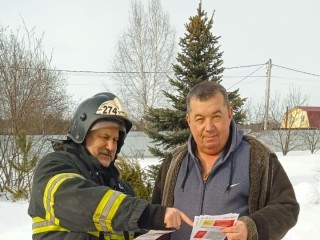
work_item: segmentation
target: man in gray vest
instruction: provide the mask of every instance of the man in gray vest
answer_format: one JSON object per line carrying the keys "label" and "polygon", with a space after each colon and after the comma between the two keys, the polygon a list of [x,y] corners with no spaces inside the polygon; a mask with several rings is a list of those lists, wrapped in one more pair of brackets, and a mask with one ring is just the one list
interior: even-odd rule
{"label": "man in gray vest", "polygon": [[[284,237],[288,230],[296,224],[299,212],[299,206],[295,196],[294,190],[287,176],[276,155],[255,138],[244,136],[243,131],[239,130],[233,120],[233,110],[229,103],[225,88],[219,84],[211,81],[203,81],[192,88],[187,97],[187,112],[186,117],[191,133],[188,142],[174,150],[162,163],[155,185],[151,202],[161,204],[168,207],[175,207],[184,212],[192,219],[196,216],[203,215],[217,215],[231,213],[239,213],[240,218],[234,225],[221,230],[228,240],[234,239],[241,240],[278,240]],[[180,229],[172,233],[168,238],[175,240],[189,239],[192,228],[186,224],[182,224]]]}

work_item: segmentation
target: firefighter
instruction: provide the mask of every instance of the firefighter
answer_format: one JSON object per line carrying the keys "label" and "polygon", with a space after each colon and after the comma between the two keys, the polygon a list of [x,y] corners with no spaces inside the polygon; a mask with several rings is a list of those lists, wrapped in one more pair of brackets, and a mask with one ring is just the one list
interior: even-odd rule
{"label": "firefighter", "polygon": [[119,179],[119,172],[114,164],[116,158],[132,125],[120,100],[112,93],[105,92],[97,94],[81,103],[75,112],[66,140],[58,140],[52,141],[54,151],[44,156],[38,163],[34,174],[32,190],[28,213],[32,218],[33,240],[69,240],[73,239],[82,240],[122,239],[126,240],[133,239],[133,232],[138,232],[142,230],[155,229],[179,228],[182,220],[192,226],[192,221],[182,212],[174,208],[166,208],[160,205],[153,205],[141,199],[135,198],[131,185]]}

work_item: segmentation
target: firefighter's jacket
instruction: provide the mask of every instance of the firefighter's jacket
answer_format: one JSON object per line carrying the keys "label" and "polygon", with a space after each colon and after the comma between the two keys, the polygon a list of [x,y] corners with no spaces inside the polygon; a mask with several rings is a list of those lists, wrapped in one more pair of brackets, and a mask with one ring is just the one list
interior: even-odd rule
{"label": "firefighter's jacket", "polygon": [[59,151],[51,152],[40,160],[36,168],[34,176],[30,203],[28,213],[32,218],[33,222],[32,227],[34,240],[78,240],[129,239],[128,232],[141,231],[141,229],[164,229],[164,225],[163,221],[165,212],[165,208],[159,205],[152,205],[143,200],[132,197],[133,193],[132,187],[128,183],[119,180],[119,173],[115,166],[112,164],[107,168],[102,167],[97,159],[90,155],[88,153],[83,146],[70,142],[65,142]]}

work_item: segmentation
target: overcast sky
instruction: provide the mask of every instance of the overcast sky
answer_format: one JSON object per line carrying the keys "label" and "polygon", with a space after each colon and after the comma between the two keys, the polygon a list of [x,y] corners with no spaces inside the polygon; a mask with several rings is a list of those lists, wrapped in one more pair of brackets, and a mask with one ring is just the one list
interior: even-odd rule
{"label": "overcast sky", "polygon": [[[224,67],[228,68],[266,63],[270,59],[277,66],[273,66],[270,91],[272,96],[276,94],[287,95],[289,87],[297,88],[304,94],[309,96],[309,105],[320,106],[320,33],[319,29],[320,19],[320,0],[270,0],[266,1],[246,0],[202,0],[203,8],[210,16],[215,9],[213,33],[217,36],[221,36],[219,43],[223,52]],[[111,71],[111,62],[118,38],[128,25],[128,19],[130,8],[130,0],[0,0],[0,24],[14,30],[23,25],[23,18],[28,28],[36,27],[36,31],[39,36],[44,33],[43,43],[49,54],[53,51],[53,64],[57,69],[101,71]],[[262,102],[265,94],[266,76],[266,69],[257,67],[228,69],[224,72],[223,84],[229,91],[239,87],[242,98],[246,97],[255,102]],[[110,75],[106,74],[90,74],[68,73],[68,93],[72,94],[75,100],[79,101],[105,90],[104,84],[109,82],[112,90]],[[186,33],[184,25],[190,16],[195,16],[199,0],[162,0],[162,6],[169,14],[171,22],[177,32],[177,40]],[[284,67],[312,74],[305,74],[283,68]],[[255,77],[246,77],[250,75]]]}

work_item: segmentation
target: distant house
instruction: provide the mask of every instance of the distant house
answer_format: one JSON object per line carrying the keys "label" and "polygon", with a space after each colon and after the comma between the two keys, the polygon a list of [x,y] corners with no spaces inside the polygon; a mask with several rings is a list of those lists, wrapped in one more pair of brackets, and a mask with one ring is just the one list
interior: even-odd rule
{"label": "distant house", "polygon": [[320,107],[310,107],[298,106],[289,110],[285,115],[282,121],[281,126],[280,128],[285,129],[291,128],[292,129],[319,129],[320,127]]}

